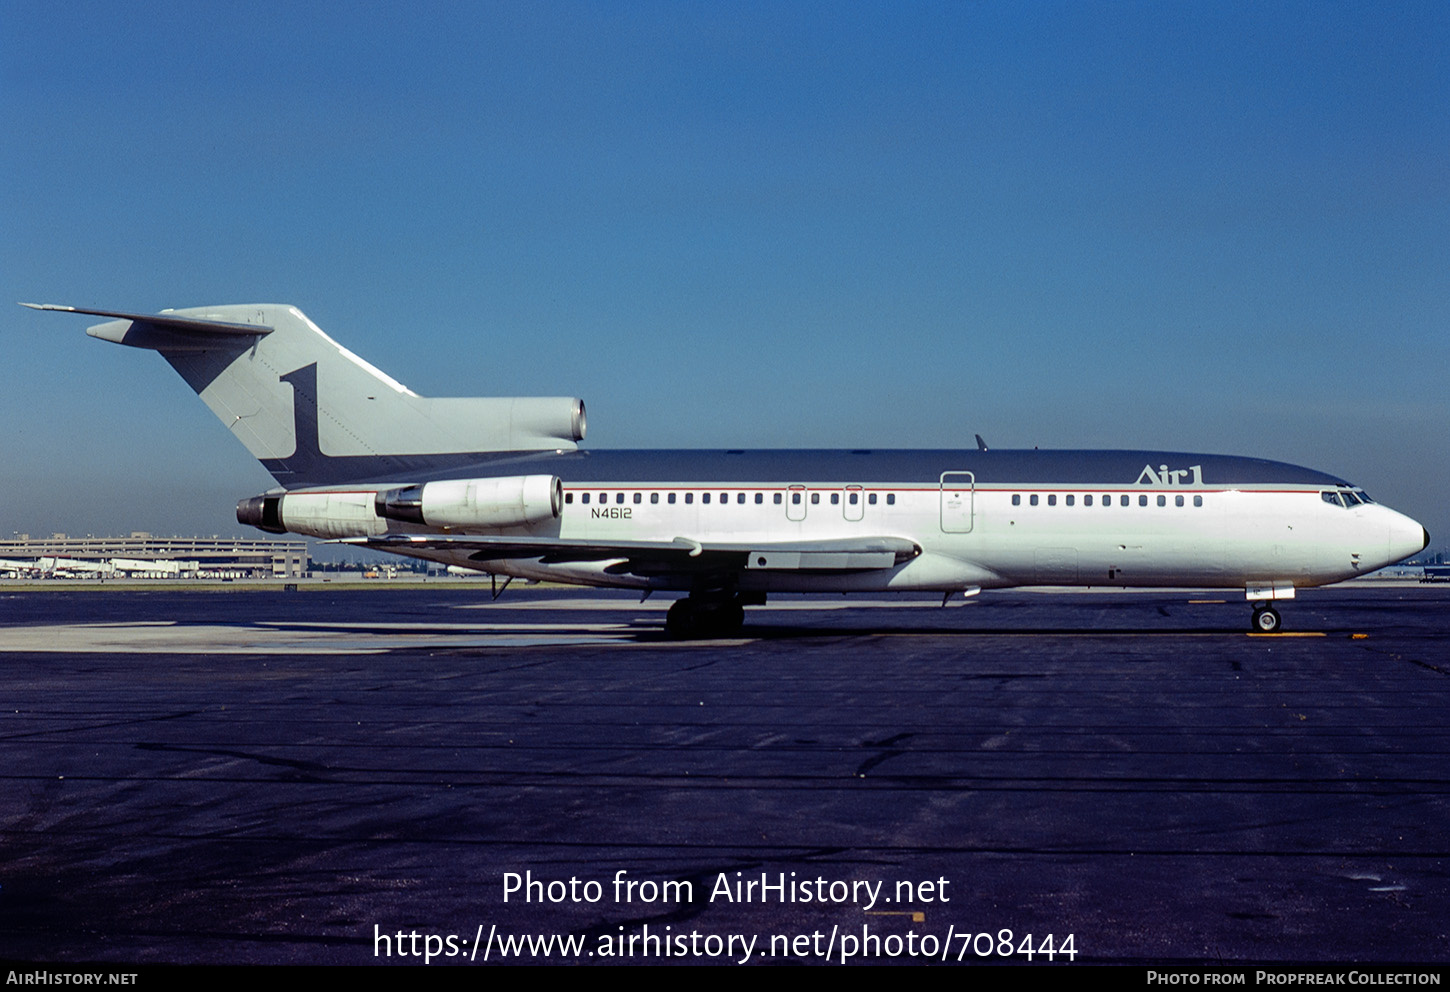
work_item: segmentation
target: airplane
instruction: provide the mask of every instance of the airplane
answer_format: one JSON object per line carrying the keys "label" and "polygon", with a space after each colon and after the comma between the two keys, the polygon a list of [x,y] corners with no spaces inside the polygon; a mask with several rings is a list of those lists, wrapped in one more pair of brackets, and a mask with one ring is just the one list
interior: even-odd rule
{"label": "airplane", "polygon": [[668,610],[665,629],[675,637],[718,636],[740,629],[746,608],[774,593],[936,592],[951,597],[1016,586],[1241,588],[1252,607],[1251,632],[1276,633],[1283,622],[1275,604],[1304,589],[1363,575],[1425,549],[1430,535],[1418,522],[1372,500],[1361,488],[1323,472],[1258,458],[1156,451],[989,450],[978,436],[975,450],[584,450],[585,404],[572,397],[430,398],[419,395],[341,346],[291,305],[229,305],[140,313],[23,303],[28,307],[111,318],[86,330],[91,337],[159,352],[273,476],[279,487],[238,502],[237,521],[271,533],[294,533],[512,577],[600,587],[685,593]]}

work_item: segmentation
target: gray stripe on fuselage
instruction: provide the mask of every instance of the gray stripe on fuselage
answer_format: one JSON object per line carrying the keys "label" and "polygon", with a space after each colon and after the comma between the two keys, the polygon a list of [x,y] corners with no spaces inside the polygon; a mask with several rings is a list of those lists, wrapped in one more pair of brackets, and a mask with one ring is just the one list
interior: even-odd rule
{"label": "gray stripe on fuselage", "polygon": [[441,479],[534,474],[557,474],[565,484],[742,483],[938,484],[942,472],[972,471],[978,486],[1051,484],[1118,487],[1138,484],[1146,468],[1184,472],[1175,488],[1185,488],[1195,481],[1190,470],[1197,465],[1203,487],[1286,485],[1337,486],[1348,484],[1326,473],[1270,460],[1231,456],[1149,451],[997,450],[681,450],[662,449],[558,452],[509,452],[337,457],[316,454],[302,462],[268,459],[262,462],[287,489],[348,483],[369,485],[419,483]]}

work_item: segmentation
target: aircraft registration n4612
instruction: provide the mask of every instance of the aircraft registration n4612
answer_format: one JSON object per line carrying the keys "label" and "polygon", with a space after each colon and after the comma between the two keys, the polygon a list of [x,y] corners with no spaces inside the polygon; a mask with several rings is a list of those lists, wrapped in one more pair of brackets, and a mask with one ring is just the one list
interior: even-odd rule
{"label": "aircraft registration n4612", "polygon": [[666,627],[679,637],[731,632],[772,592],[938,591],[945,596],[1016,586],[1239,588],[1254,605],[1251,629],[1271,633],[1281,626],[1275,603],[1305,589],[1366,574],[1424,549],[1430,539],[1421,524],[1370,499],[1363,489],[1324,472],[1255,458],[1173,452],[989,450],[979,440],[975,450],[583,450],[585,405],[575,398],[430,398],[418,395],[333,341],[294,306],[226,305],[147,314],[27,304],[112,319],[87,329],[93,337],[159,352],[278,481],[278,488],[238,503],[237,520],[269,532],[314,536],[503,575],[577,584],[685,593],[670,609]]}

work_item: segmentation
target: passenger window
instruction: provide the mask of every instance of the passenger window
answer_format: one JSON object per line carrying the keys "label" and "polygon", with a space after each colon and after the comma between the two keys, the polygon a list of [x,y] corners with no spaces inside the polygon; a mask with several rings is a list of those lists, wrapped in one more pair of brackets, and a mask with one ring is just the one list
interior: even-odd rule
{"label": "passenger window", "polygon": [[633,503],[638,504],[642,503],[642,494],[637,492],[633,494]]}
{"label": "passenger window", "polygon": [[840,494],[836,493],[831,493],[831,505],[838,505],[840,500]]}
{"label": "passenger window", "polygon": [[868,495],[868,505],[876,505],[877,501],[877,494],[873,493]]}
{"label": "passenger window", "polygon": [[598,501],[602,504],[607,503],[608,499],[607,493],[600,493]]}
{"label": "passenger window", "polygon": [[[746,501],[746,494],[743,492],[737,494],[737,504],[744,504]],[[757,501],[759,501],[759,497],[757,494]]]}
{"label": "passenger window", "polygon": [[1038,506],[1039,498],[1037,494],[1031,494],[1029,498],[1029,502],[1031,506]]}
{"label": "passenger window", "polygon": [[685,493],[685,503],[688,505],[693,503],[694,495],[693,493]]}
{"label": "passenger window", "polygon": [[1193,505],[1196,507],[1201,507],[1203,504],[1203,500],[1201,495],[1195,495],[1193,498]]}
{"label": "passenger window", "polygon": [[590,494],[586,492],[581,495],[581,502],[584,504],[588,504],[590,501]]}
{"label": "passenger window", "polygon": [[1175,495],[1175,505],[1178,507],[1183,507],[1185,504],[1184,497],[1181,495]]}
{"label": "passenger window", "polygon": [[1089,494],[1084,496],[1084,506],[1089,506],[1089,507],[1093,505],[1093,495]]}
{"label": "passenger window", "polygon": [[1130,506],[1130,497],[1125,494],[1120,496],[1120,505],[1124,507]]}
{"label": "passenger window", "polygon": [[782,494],[780,493],[775,493],[773,497],[773,501],[775,505],[781,505],[783,501]]}
{"label": "passenger window", "polygon": [[801,501],[801,497],[802,493],[791,493],[792,501],[792,505],[800,505]]}
{"label": "passenger window", "polygon": [[667,504],[676,504],[676,494],[672,492],[667,494]]}
{"label": "passenger window", "polygon": [[572,504],[574,500],[574,493],[565,493],[565,504]]}
{"label": "passenger window", "polygon": [[888,493],[886,501],[888,505],[895,505],[896,497],[894,493]]}
{"label": "passenger window", "polygon": [[1065,504],[1068,506],[1074,506],[1075,496],[1070,494],[1065,497]]}
{"label": "passenger window", "polygon": [[1166,506],[1166,496],[1161,494],[1157,496],[1157,504],[1160,508]]}
{"label": "passenger window", "polygon": [[1110,494],[1104,494],[1102,497],[1102,505],[1109,508],[1112,504],[1112,498]]}
{"label": "passenger window", "polygon": [[729,500],[728,493],[720,493],[720,503],[723,505],[728,504]]}
{"label": "passenger window", "polygon": [[849,494],[849,503],[852,505],[858,505],[859,501],[859,493],[853,492]]}
{"label": "passenger window", "polygon": [[763,505],[763,493],[756,493],[754,499],[755,505]]}
{"label": "passenger window", "polygon": [[814,505],[819,504],[820,498],[820,493],[811,493],[811,498],[810,502]]}
{"label": "passenger window", "polygon": [[1139,507],[1146,507],[1148,504],[1148,499],[1147,495],[1139,495]]}
{"label": "passenger window", "polygon": [[1047,498],[1047,506],[1056,506],[1057,498],[1056,494],[1049,494]]}
{"label": "passenger window", "polygon": [[707,492],[707,493],[702,494],[702,504],[709,504],[711,501],[711,494]]}
{"label": "passenger window", "polygon": [[650,494],[650,500],[651,504],[659,504],[659,494],[656,492]]}
{"label": "passenger window", "polygon": [[1021,494],[1012,494],[1011,501],[1012,506],[1019,506],[1021,502]]}
{"label": "passenger window", "polygon": [[625,501],[625,495],[622,491],[616,494],[616,504],[623,504]]}

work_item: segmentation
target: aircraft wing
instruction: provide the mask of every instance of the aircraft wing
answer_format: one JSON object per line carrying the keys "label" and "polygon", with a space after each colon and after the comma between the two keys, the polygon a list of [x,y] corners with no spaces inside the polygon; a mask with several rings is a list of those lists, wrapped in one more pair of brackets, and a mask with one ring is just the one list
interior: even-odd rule
{"label": "aircraft wing", "polygon": [[385,535],[380,537],[348,538],[338,542],[406,555],[435,550],[466,552],[472,561],[538,558],[544,565],[621,559],[605,570],[613,573],[645,575],[724,568],[808,572],[853,572],[892,568],[922,553],[916,542],[896,537],[875,537],[793,542],[701,542],[679,536],[670,541],[600,541],[558,538],[433,535]]}

